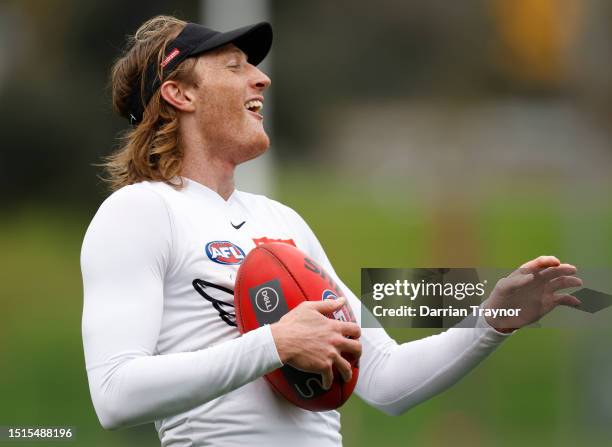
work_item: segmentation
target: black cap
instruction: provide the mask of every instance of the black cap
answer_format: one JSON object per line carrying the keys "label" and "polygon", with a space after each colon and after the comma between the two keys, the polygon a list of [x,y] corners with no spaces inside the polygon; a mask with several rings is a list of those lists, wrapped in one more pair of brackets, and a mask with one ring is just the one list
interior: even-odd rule
{"label": "black cap", "polygon": [[[243,27],[227,32],[219,32],[198,24],[188,23],[177,37],[167,45],[165,55],[161,62],[162,74],[162,79],[166,78],[180,63],[186,59],[220,47],[229,43],[233,43],[247,55],[248,62],[256,66],[268,55],[272,42],[272,29],[270,23],[263,22],[252,25]],[[157,60],[149,61],[141,91],[141,78],[134,87],[130,99],[130,110],[128,118],[131,124],[135,125],[141,122],[145,108],[152,96],[162,83],[158,76],[159,70]]]}

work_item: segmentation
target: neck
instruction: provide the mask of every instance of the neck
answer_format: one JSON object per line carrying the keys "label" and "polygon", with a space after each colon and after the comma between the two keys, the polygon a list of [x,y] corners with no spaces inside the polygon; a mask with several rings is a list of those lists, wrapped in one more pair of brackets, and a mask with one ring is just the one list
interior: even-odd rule
{"label": "neck", "polygon": [[188,135],[191,133],[186,132],[181,137],[181,142],[183,145],[184,158],[180,175],[189,179],[197,182],[217,192],[224,200],[228,200],[234,190],[234,175],[236,164],[219,156],[219,152],[226,152],[214,150],[205,140],[195,137],[193,132],[190,138]]}

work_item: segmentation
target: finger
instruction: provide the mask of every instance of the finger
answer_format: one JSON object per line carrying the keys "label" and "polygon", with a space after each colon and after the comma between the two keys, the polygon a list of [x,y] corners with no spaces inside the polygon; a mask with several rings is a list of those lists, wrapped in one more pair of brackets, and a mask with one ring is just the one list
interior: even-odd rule
{"label": "finger", "polygon": [[324,370],[321,374],[322,378],[322,385],[325,390],[329,390],[330,389],[333,382],[333,370],[331,364],[329,367]]}
{"label": "finger", "polygon": [[554,301],[556,305],[561,305],[573,307],[578,307],[583,304],[580,300],[573,296],[568,294],[564,294],[560,295],[555,295],[555,299]]}
{"label": "finger", "polygon": [[570,264],[561,264],[556,267],[550,267],[545,269],[538,273],[538,274],[542,279],[549,280],[562,276],[570,276],[574,275],[577,271],[576,267]]}
{"label": "finger", "polygon": [[351,322],[338,321],[338,327],[342,335],[356,339],[361,336],[361,328],[357,323]]}
{"label": "finger", "polygon": [[519,269],[524,273],[532,273],[547,267],[554,267],[560,265],[559,259],[553,256],[541,256],[533,260],[529,261],[522,265]]}
{"label": "finger", "polygon": [[580,278],[573,276],[561,276],[551,280],[547,285],[548,290],[555,292],[559,290],[568,288],[573,287],[577,287],[582,286],[583,282]]}
{"label": "finger", "polygon": [[347,338],[343,338],[343,340],[337,344],[337,349],[343,353],[347,353],[351,355],[356,359],[360,358],[362,351],[362,346],[360,342],[356,340]]}
{"label": "finger", "polygon": [[339,309],[346,303],[346,299],[343,297],[339,297],[336,299],[329,299],[317,301],[309,301],[308,304],[315,310],[321,313],[326,314],[331,313]]}
{"label": "finger", "polygon": [[352,377],[352,367],[350,363],[345,359],[339,355],[334,359],[334,364],[336,368],[344,380],[346,382],[350,381]]}

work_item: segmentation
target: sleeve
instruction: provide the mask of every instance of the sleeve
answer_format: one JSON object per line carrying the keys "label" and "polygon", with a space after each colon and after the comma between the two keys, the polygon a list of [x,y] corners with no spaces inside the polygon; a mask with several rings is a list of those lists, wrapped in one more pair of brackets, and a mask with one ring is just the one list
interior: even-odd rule
{"label": "sleeve", "polygon": [[[444,332],[418,340],[400,344],[391,338],[382,327],[374,327],[362,328],[362,335],[360,339],[362,346],[359,377],[355,391],[367,403],[391,415],[399,415],[420,403],[440,393],[456,383],[497,348],[510,334],[502,334],[491,327],[481,316],[472,327],[457,327],[449,329]],[[344,291],[358,322],[363,322],[362,313],[369,311],[362,307],[360,301],[338,277],[317,238],[301,217],[291,210],[295,217],[294,221],[304,243],[306,252],[320,263],[337,282]],[[368,314],[368,321],[376,321],[374,315]]]}
{"label": "sleeve", "polygon": [[84,288],[84,301],[82,327],[85,358],[91,396],[98,418],[104,428],[111,429],[152,421],[193,408],[241,386],[282,365],[269,326],[265,326],[240,337],[200,351],[154,355],[160,329],[163,307],[164,276],[169,264],[172,245],[171,222],[163,199],[155,191],[126,187],[114,194],[103,203],[88,229],[82,246],[81,263]]}

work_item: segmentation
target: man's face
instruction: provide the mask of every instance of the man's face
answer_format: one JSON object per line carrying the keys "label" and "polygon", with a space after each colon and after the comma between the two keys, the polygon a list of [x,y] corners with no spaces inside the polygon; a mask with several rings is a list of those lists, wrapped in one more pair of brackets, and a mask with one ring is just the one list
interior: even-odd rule
{"label": "man's face", "polygon": [[196,102],[195,118],[208,147],[227,157],[228,161],[238,164],[258,156],[269,147],[269,139],[264,129],[261,111],[263,104],[263,92],[271,83],[270,79],[256,67],[248,63],[246,55],[232,43],[219,49],[200,56],[194,68],[194,73],[197,86],[195,90]]}

